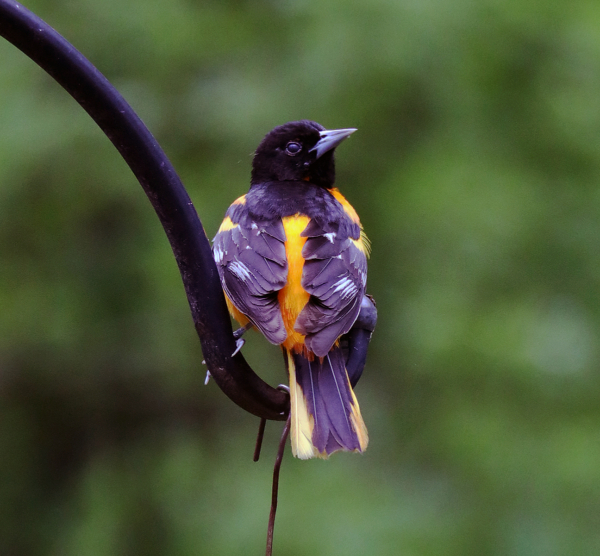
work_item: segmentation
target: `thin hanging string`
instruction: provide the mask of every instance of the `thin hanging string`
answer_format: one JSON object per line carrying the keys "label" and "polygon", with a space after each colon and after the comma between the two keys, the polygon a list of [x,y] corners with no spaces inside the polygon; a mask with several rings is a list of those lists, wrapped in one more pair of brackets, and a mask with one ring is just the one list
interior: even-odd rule
{"label": "thin hanging string", "polygon": [[281,436],[273,473],[272,496],[271,507],[268,526],[266,550],[266,556],[272,556],[273,535],[276,512],[277,508],[278,494],[279,475],[282,461],[286,444],[290,429],[290,425],[291,419],[289,414]]}
{"label": "thin hanging string", "polygon": [[255,448],[253,459],[254,462],[258,462],[260,455],[267,419],[262,418],[260,422]]}

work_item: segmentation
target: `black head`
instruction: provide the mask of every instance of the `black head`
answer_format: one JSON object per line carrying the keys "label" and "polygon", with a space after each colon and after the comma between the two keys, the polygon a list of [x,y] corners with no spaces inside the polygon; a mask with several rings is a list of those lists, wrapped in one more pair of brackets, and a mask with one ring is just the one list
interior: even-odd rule
{"label": "black head", "polygon": [[307,120],[286,123],[277,127],[267,134],[257,149],[254,157],[251,180],[252,184],[262,183],[270,181],[296,181],[303,180],[327,188],[333,187],[335,176],[334,151],[338,144],[355,131],[354,129],[327,130],[318,123]]}

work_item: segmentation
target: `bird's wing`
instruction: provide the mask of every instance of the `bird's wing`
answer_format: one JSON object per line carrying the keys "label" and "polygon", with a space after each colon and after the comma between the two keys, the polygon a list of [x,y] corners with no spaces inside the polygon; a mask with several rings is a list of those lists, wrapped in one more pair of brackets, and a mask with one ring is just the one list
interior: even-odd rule
{"label": "bird's wing", "polygon": [[339,337],[350,330],[360,311],[360,305],[366,288],[367,266],[366,247],[361,236],[360,228],[357,224],[351,233],[343,232],[341,228],[331,223],[324,227],[312,220],[302,234],[307,238],[302,253],[305,260],[302,278],[302,287],[312,296],[296,320],[295,330],[305,335],[305,346],[319,357],[324,357]]}
{"label": "bird's wing", "polygon": [[245,218],[243,223],[234,223],[227,217],[214,239],[213,253],[225,294],[237,309],[245,315],[267,338],[271,343],[279,344],[286,340],[286,333],[277,298],[277,293],[286,283],[288,269],[285,250],[285,233],[280,219],[268,222],[255,222]]}

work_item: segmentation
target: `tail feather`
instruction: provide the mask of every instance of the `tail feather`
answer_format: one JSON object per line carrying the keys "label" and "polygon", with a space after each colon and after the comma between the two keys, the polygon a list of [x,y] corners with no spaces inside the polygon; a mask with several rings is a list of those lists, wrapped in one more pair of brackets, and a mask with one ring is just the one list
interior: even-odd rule
{"label": "tail feather", "polygon": [[340,450],[361,452],[366,449],[368,442],[368,434],[355,396],[349,382],[342,350],[338,347],[334,347],[325,358],[310,360],[303,355],[287,351],[287,360],[290,379],[291,411],[291,438],[293,455],[301,459],[308,459],[314,457],[326,458],[332,453]]}
{"label": "tail feather", "polygon": [[314,427],[314,417],[309,414],[307,405],[302,388],[298,386],[294,361],[291,351],[287,351],[287,363],[289,375],[290,393],[291,429],[290,433],[293,455],[301,459],[309,459],[315,456],[314,447],[311,440]]}

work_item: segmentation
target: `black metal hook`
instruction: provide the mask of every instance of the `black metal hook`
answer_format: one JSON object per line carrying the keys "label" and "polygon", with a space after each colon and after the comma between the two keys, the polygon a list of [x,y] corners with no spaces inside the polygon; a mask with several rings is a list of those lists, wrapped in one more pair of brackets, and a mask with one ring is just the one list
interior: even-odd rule
{"label": "black metal hook", "polygon": [[136,176],[156,211],[171,244],[181,275],[206,362],[216,382],[231,399],[244,409],[260,417],[285,421],[289,405],[286,394],[269,386],[253,372],[241,354],[230,357],[235,348],[231,324],[222,293],[216,267],[213,261],[210,245],[197,214],[185,189],[170,162],[147,128],[119,93],[91,63],[58,33],[41,19],[14,0],[0,0],[0,34],[34,61],[57,81],[89,114],[114,144]]}

